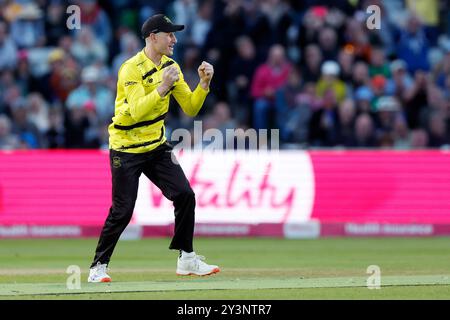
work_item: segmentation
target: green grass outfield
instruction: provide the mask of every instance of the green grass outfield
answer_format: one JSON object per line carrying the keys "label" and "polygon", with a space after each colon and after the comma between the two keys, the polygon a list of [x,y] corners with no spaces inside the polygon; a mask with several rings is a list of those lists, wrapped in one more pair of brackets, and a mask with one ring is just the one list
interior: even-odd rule
{"label": "green grass outfield", "polygon": [[[207,256],[207,262],[220,265],[221,270],[219,274],[207,277],[179,277],[175,275],[177,252],[168,250],[169,238],[119,242],[110,265],[110,273],[114,281],[109,284],[88,284],[86,280],[89,266],[97,239],[66,239],[0,240],[0,299],[220,299],[441,299],[450,299],[450,238],[331,238],[312,240],[293,240],[262,238],[196,238],[195,243],[197,253]],[[81,289],[69,290],[66,286],[67,275],[66,270],[69,265],[77,265],[82,268]],[[381,289],[370,289],[366,287],[368,265],[378,265],[381,270]]]}

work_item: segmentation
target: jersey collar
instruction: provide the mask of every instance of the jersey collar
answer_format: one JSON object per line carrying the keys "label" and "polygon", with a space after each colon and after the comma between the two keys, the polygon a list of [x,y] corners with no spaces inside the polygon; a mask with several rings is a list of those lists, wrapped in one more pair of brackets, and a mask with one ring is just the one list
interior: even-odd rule
{"label": "jersey collar", "polygon": [[163,64],[169,60],[169,59],[166,55],[162,55],[160,62],[161,63],[157,66],[145,53],[145,48],[143,48],[140,53],[142,57],[152,68],[154,67],[158,69],[159,70]]}

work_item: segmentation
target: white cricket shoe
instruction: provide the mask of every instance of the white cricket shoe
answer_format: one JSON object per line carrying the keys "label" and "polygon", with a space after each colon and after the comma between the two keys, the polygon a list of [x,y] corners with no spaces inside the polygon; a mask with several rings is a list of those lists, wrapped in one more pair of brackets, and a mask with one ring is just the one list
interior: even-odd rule
{"label": "white cricket shoe", "polygon": [[209,265],[204,262],[205,258],[206,257],[195,254],[195,252],[188,254],[184,254],[178,258],[176,274],[181,276],[186,275],[192,275],[205,276],[213,274],[220,272],[219,266],[214,265]]}
{"label": "white cricket shoe", "polygon": [[90,268],[90,274],[89,272],[88,282],[94,283],[105,282],[111,282],[111,278],[106,272],[107,268],[107,264],[100,264],[100,262],[99,261],[95,267]]}

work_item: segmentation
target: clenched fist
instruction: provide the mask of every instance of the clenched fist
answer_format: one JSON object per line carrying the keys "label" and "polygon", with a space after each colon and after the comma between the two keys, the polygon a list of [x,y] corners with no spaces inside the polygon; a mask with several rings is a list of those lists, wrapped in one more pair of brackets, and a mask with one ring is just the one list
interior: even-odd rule
{"label": "clenched fist", "polygon": [[165,96],[175,82],[179,80],[179,73],[178,69],[174,66],[170,66],[172,67],[167,67],[164,71],[162,77],[162,82],[160,86],[157,89],[160,95],[161,96]]}
{"label": "clenched fist", "polygon": [[164,72],[162,78],[162,84],[165,85],[170,88],[175,82],[179,80],[179,73],[178,69],[174,66],[170,66],[172,67],[168,67]]}
{"label": "clenched fist", "polygon": [[200,78],[200,85],[206,90],[209,86],[214,73],[214,69],[212,65],[204,61],[203,61],[199,67],[198,69],[198,73]]}

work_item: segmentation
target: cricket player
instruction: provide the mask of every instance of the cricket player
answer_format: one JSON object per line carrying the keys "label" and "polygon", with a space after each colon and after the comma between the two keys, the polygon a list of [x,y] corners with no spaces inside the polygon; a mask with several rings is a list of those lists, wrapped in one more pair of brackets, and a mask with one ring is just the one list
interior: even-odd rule
{"label": "cricket player", "polygon": [[209,86],[214,72],[213,65],[203,61],[198,69],[200,81],[193,93],[189,88],[177,63],[169,57],[173,55],[174,45],[178,42],[174,32],[184,30],[184,25],[174,25],[164,14],[157,14],[146,20],[141,29],[142,36],[145,40],[145,47],[133,57],[123,63],[118,73],[117,92],[115,103],[115,114],[109,127],[110,164],[112,175],[112,205],[100,236],[87,282],[110,282],[111,278],[107,273],[107,267],[114,249],[121,234],[131,220],[137,195],[139,178],[142,172],[161,190],[164,196],[173,202],[175,217],[174,235],[168,248],[179,250],[176,273],[180,275],[210,275],[220,271],[216,265],[209,265],[203,261],[204,257],[197,255],[193,248],[193,239],[195,219],[195,195],[181,167],[172,160],[172,147],[166,142],[164,120],[168,112],[170,95],[174,97],[186,114],[193,117],[199,112],[209,91]]}

